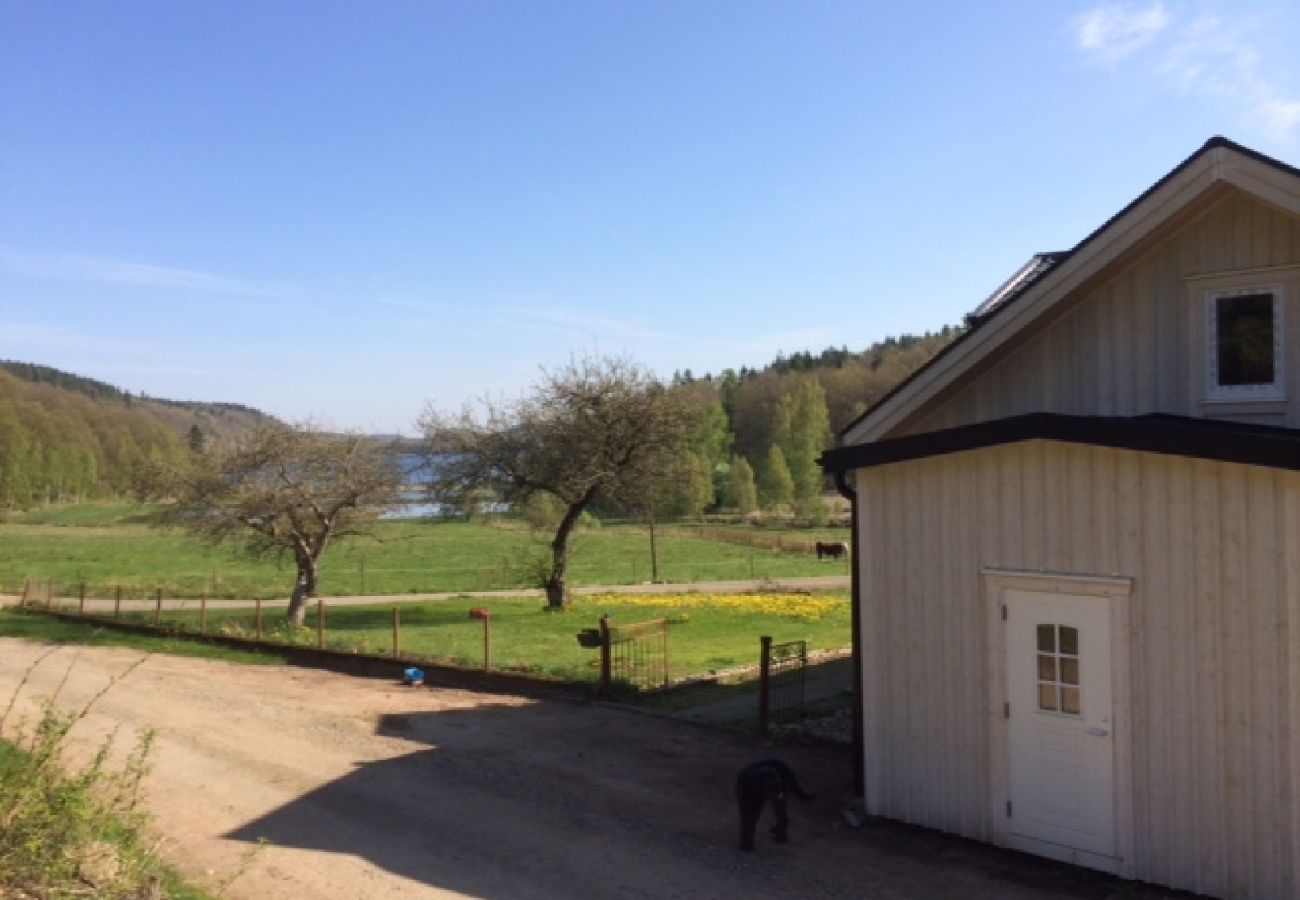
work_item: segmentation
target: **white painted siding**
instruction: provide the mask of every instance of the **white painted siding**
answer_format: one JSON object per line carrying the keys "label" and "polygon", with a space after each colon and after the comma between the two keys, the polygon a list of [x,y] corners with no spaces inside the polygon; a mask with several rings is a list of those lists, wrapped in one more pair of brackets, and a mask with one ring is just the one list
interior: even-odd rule
{"label": "white painted siding", "polygon": [[1126,416],[1157,412],[1189,416],[1218,416],[1300,428],[1300,271],[1286,271],[1265,280],[1282,282],[1288,295],[1285,319],[1288,351],[1286,369],[1288,403],[1239,409],[1206,407],[1204,401],[1204,320],[1203,285],[1212,284],[1212,276],[1300,265],[1300,219],[1269,206],[1240,191],[1232,191],[1206,211],[1200,211],[1071,304],[1048,326],[1006,348],[983,372],[966,379],[895,429],[891,435],[911,434],[1030,412]]}
{"label": "white painted siding", "polygon": [[1127,736],[1132,797],[1132,873],[1134,877],[1225,897],[1276,900],[1300,896],[1295,863],[1300,845],[1300,750],[1292,745],[1292,723],[1300,707],[1300,642],[1300,473],[1112,449],[1032,441],[857,471],[860,498],[867,804],[869,812],[993,841],[990,744],[1001,711],[989,708],[989,634],[981,567],[1132,577],[1128,655],[1131,734]]}

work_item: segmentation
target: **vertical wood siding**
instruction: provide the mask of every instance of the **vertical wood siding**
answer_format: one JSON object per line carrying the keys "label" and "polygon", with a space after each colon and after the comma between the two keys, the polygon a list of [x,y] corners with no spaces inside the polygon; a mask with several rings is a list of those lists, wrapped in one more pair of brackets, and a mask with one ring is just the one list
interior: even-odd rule
{"label": "vertical wood siding", "polygon": [[[960,390],[903,426],[896,434],[917,433],[1035,411],[1088,415],[1128,416],[1155,412],[1203,416],[1204,296],[1188,279],[1238,271],[1300,264],[1300,220],[1266,205],[1241,192],[1234,192],[1145,252],[1077,302],[1045,329],[1017,344],[992,367],[968,380]],[[1284,315],[1288,335],[1287,394],[1292,400],[1285,411],[1258,420],[1300,428],[1300,277],[1286,280],[1290,301]]]}
{"label": "vertical wood siding", "polygon": [[1228,898],[1292,898],[1300,895],[1295,873],[1299,750],[1292,746],[1292,724],[1300,704],[1300,664],[1294,653],[1300,572],[1300,473],[1041,440],[859,470],[867,796],[869,811],[979,839],[991,839],[990,730],[999,721],[989,702],[989,639],[982,567],[1132,577],[1130,605],[1131,772],[1135,877]]}

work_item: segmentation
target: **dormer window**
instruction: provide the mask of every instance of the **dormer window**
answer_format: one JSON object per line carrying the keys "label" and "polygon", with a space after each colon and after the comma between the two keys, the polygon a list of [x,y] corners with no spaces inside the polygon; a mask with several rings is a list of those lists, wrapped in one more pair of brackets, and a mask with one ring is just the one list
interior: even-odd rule
{"label": "dormer window", "polygon": [[1207,401],[1284,400],[1283,355],[1282,291],[1278,284],[1207,292],[1207,338],[1208,372]]}

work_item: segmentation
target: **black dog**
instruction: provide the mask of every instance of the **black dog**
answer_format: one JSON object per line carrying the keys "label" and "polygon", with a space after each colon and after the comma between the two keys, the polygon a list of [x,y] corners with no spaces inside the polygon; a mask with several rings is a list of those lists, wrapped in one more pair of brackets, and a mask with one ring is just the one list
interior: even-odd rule
{"label": "black dog", "polygon": [[786,803],[787,792],[805,801],[814,797],[802,789],[790,767],[779,759],[768,759],[748,765],[739,772],[736,782],[736,795],[739,807],[740,821],[740,850],[750,851],[754,850],[754,833],[765,802],[770,800],[776,817],[776,824],[771,830],[777,843],[788,842],[788,819]]}

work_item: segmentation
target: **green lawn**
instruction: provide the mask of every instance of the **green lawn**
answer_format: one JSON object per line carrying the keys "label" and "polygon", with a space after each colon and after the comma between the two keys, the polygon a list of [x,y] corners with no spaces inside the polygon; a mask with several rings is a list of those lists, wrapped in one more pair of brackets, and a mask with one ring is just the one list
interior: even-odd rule
{"label": "green lawn", "polygon": [[[128,596],[147,596],[160,587],[168,596],[287,597],[293,578],[292,566],[271,561],[254,562],[241,558],[232,547],[211,547],[183,532],[160,530],[143,523],[150,511],[122,505],[84,505],[7,517],[0,525],[0,591],[18,593],[25,579],[53,582],[56,595],[71,596],[83,580],[93,595],[107,596],[120,585]],[[547,553],[547,538],[514,523],[412,522],[381,522],[374,538],[343,539],[325,553],[319,592],[326,596],[504,589],[535,586],[535,563]],[[690,525],[666,528],[659,541],[660,580],[685,582],[847,573],[847,562],[818,561],[805,549],[811,540],[846,537],[845,530],[783,531],[737,526],[710,526],[712,533]],[[651,578],[648,533],[638,525],[618,525],[579,531],[572,542],[571,584],[578,585],[637,583]],[[745,544],[753,536],[760,546]]]}
{"label": "green lawn", "polygon": [[[613,596],[577,599],[567,613],[545,613],[541,599],[482,600],[466,598],[402,606],[402,651],[473,665],[483,664],[482,624],[467,617],[471,606],[491,608],[493,665],[577,679],[595,678],[597,653],[578,646],[574,634],[608,613],[619,624],[670,617],[670,650],[675,675],[687,675],[754,663],[761,634],[780,640],[808,638],[811,648],[839,647],[848,643],[848,602],[842,595],[833,599],[681,596],[676,598]],[[160,588],[167,597],[268,598],[267,625],[279,622],[293,576],[291,567],[243,559],[232,547],[211,547],[180,531],[160,530],[148,524],[156,511],[119,503],[60,507],[7,516],[0,524],[0,590],[15,594],[32,577],[38,599],[51,581],[55,598],[67,603],[84,580],[91,596],[110,596],[119,585],[127,598],[151,597]],[[320,594],[326,597],[509,589],[534,586],[536,561],[547,553],[547,539],[516,523],[397,521],[380,523],[374,539],[341,539],[324,557]],[[845,539],[845,530],[758,528],[748,525],[682,524],[664,527],[659,535],[660,580],[685,582],[847,574],[847,562],[819,562],[807,549],[813,540]],[[573,586],[645,582],[650,579],[649,539],[644,526],[621,524],[582,530],[573,539],[570,572]],[[360,606],[327,610],[328,641],[331,646],[374,652],[392,652],[391,606]],[[153,646],[152,641],[10,613],[0,615],[0,633],[44,639]],[[255,632],[252,611],[212,612],[210,626],[245,635]],[[198,614],[194,610],[164,615],[173,626],[197,630]],[[212,655],[212,650],[181,641],[166,650]],[[314,630],[293,639],[315,642]],[[151,623],[152,613],[136,617]]]}
{"label": "green lawn", "polygon": [[[849,641],[849,603],[847,595],[700,595],[607,595],[577,598],[565,612],[548,612],[540,598],[460,598],[399,606],[401,654],[478,668],[484,664],[484,625],[468,615],[472,607],[490,610],[491,666],[579,681],[597,680],[599,651],[580,647],[575,634],[581,629],[597,627],[600,617],[608,614],[614,627],[668,618],[670,669],[674,679],[757,663],[761,635],[778,641],[807,640],[810,650],[846,646]],[[169,652],[236,658],[222,651],[177,639],[150,639],[50,620],[38,614],[11,611],[0,613],[0,633],[38,639],[96,643],[121,643]],[[393,648],[393,606],[383,605],[330,607],[326,602],[326,646],[337,649],[389,655]],[[291,631],[283,625],[283,603],[264,611],[265,638],[314,646],[317,640],[315,606],[308,617],[308,628]],[[257,633],[253,610],[210,610],[208,622],[209,632],[251,637]],[[164,625],[198,632],[199,613],[191,610],[163,612]],[[152,612],[123,615],[125,621],[152,623]]]}

